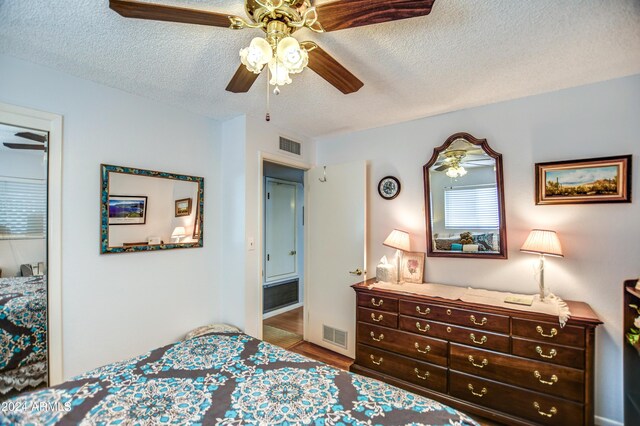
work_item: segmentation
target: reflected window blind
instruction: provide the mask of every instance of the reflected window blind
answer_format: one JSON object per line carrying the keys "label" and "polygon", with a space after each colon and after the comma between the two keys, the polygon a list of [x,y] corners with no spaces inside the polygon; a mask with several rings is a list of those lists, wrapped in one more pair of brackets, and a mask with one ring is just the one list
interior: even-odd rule
{"label": "reflected window blind", "polygon": [[47,189],[45,180],[4,178],[0,178],[0,239],[13,239],[44,238],[46,231],[46,205]]}
{"label": "reflected window blind", "polygon": [[454,187],[445,189],[445,228],[454,229],[496,229],[499,227],[497,186],[493,185],[492,186],[470,187]]}

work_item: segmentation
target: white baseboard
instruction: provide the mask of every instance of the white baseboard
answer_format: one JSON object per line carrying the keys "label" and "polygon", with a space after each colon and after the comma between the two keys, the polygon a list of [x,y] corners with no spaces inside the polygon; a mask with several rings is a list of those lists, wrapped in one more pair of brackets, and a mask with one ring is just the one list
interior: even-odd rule
{"label": "white baseboard", "polygon": [[598,416],[595,416],[595,424],[598,426],[623,426],[625,425],[621,422],[615,421],[610,419]]}
{"label": "white baseboard", "polygon": [[263,315],[263,319],[265,319],[284,313],[289,311],[303,306],[303,302],[300,302],[293,305],[287,306],[267,313]]}

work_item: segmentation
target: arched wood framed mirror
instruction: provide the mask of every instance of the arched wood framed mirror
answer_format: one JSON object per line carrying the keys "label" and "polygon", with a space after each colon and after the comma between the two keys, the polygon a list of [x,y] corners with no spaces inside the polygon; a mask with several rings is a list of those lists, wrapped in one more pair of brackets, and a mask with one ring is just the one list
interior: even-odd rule
{"label": "arched wood framed mirror", "polygon": [[485,139],[477,139],[470,134],[461,132],[452,135],[440,146],[434,149],[432,157],[423,168],[424,179],[427,240],[427,255],[433,257],[458,257],[496,259],[507,259],[507,246],[503,181],[502,155],[491,149]]}

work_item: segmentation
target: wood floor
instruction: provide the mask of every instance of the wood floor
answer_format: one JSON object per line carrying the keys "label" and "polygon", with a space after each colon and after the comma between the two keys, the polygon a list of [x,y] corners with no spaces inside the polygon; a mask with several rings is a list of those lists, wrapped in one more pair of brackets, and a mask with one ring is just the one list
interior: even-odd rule
{"label": "wood floor", "polygon": [[[319,346],[302,340],[303,332],[303,308],[300,307],[264,320],[262,325],[272,327],[283,330],[286,332],[296,334],[300,336],[300,341],[292,345],[285,346],[279,343],[278,336],[274,336],[271,340],[264,338],[264,340],[276,345],[284,347],[289,350],[340,369],[348,371],[354,360],[350,358]],[[482,426],[500,426],[500,424],[474,416],[473,417]]]}

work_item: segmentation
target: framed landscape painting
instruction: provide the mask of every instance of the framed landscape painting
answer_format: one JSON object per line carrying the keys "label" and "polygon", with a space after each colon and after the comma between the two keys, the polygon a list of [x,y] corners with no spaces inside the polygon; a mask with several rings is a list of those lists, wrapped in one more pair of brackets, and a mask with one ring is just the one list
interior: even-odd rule
{"label": "framed landscape painting", "polygon": [[589,203],[618,202],[631,202],[631,170],[632,155],[621,156],[543,163],[535,163],[536,189],[536,204],[566,204]]}
{"label": "framed landscape painting", "polygon": [[147,201],[147,196],[135,196],[109,195],[108,202],[108,225],[129,225],[144,224],[146,223]]}

